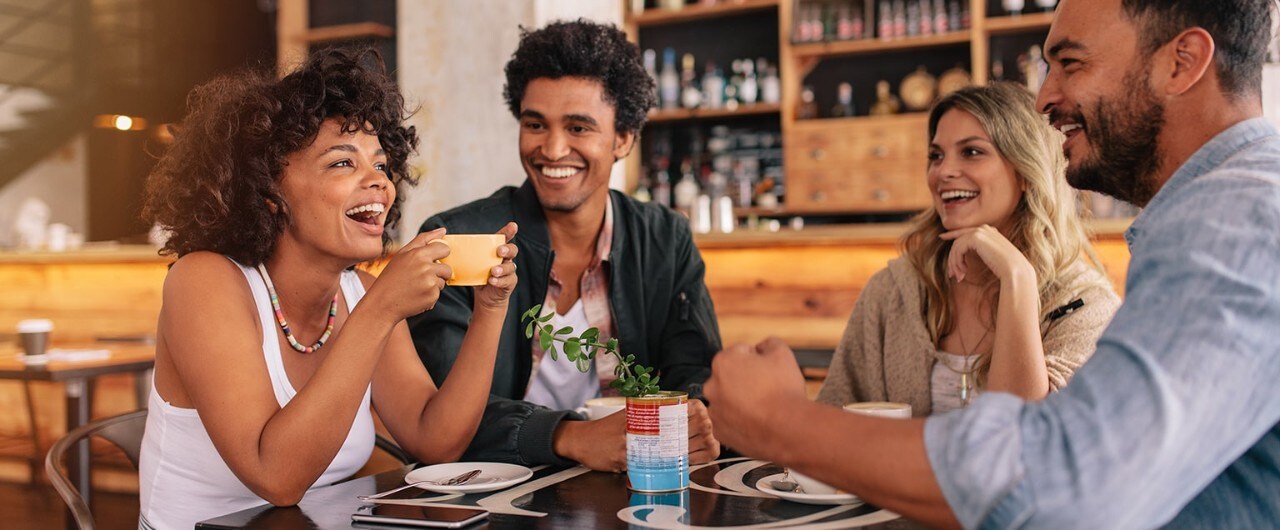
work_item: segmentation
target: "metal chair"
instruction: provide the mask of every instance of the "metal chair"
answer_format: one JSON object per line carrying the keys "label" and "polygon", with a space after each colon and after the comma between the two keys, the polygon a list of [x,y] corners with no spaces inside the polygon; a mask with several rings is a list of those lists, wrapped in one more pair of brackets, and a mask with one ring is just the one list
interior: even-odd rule
{"label": "metal chair", "polygon": [[[147,416],[146,409],[90,422],[68,433],[54,443],[45,459],[45,471],[51,483],[70,510],[80,530],[92,530],[96,527],[88,504],[67,476],[61,465],[64,455],[79,442],[95,436],[108,440],[121,449],[133,466],[137,468]],[[375,446],[405,464],[415,463],[415,459],[393,442],[375,433]]]}

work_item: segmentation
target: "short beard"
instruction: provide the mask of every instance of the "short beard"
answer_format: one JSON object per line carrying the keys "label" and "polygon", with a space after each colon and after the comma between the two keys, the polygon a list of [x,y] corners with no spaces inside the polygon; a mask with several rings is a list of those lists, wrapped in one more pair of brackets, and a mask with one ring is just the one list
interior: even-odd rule
{"label": "short beard", "polygon": [[1157,142],[1165,123],[1164,104],[1152,94],[1145,82],[1149,77],[1151,69],[1149,65],[1145,68],[1135,68],[1123,79],[1123,90],[1131,95],[1121,101],[1099,100],[1094,109],[1093,123],[1086,126],[1085,133],[1094,149],[1095,156],[1069,163],[1066,172],[1067,181],[1077,189],[1102,193],[1141,207],[1145,206],[1160,188],[1155,177],[1160,166],[1161,152]]}

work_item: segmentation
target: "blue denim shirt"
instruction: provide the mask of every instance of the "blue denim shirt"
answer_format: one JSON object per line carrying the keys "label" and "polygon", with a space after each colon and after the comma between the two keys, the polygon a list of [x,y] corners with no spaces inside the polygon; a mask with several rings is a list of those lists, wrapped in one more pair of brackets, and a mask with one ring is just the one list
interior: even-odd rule
{"label": "blue denim shirt", "polygon": [[1169,180],[1125,233],[1131,252],[1124,303],[1099,340],[1097,351],[1066,388],[1035,404],[1001,393],[987,393],[967,409],[928,419],[925,430],[927,454],[943,493],[960,522],[967,528],[1149,528],[1167,525],[1184,528],[1274,528],[1280,521],[1280,135],[1261,117],[1236,124],[1206,143]]}

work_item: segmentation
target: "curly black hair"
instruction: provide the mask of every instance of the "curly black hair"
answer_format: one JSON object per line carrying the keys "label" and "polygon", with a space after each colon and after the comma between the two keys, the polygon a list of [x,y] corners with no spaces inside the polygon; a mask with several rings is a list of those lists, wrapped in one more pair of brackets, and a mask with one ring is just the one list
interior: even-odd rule
{"label": "curly black hair", "polygon": [[[405,101],[383,67],[380,55],[373,49],[353,50],[329,49],[315,53],[298,69],[280,80],[267,70],[247,70],[219,78],[193,89],[188,98],[189,112],[174,134],[175,140],[148,177],[143,218],[171,233],[160,254],[180,256],[202,250],[221,253],[251,267],[265,261],[291,218],[279,185],[288,155],[310,146],[326,119],[342,119],[342,132],[363,131],[377,136],[386,154],[389,178],[399,192],[387,215],[386,228],[393,228],[399,219],[403,188],[417,183],[406,162],[418,143],[415,127],[403,127]],[[384,248],[390,248],[390,235],[383,233]]]}
{"label": "curly black hair", "polygon": [[656,104],[655,83],[643,68],[638,47],[627,40],[626,35],[614,26],[579,19],[575,21],[559,21],[532,32],[522,27],[520,44],[505,67],[506,81],[504,96],[511,112],[518,120],[525,90],[530,81],[540,78],[576,77],[599,80],[603,86],[605,100],[615,108],[615,129],[620,132],[639,133],[647,118],[647,111]]}

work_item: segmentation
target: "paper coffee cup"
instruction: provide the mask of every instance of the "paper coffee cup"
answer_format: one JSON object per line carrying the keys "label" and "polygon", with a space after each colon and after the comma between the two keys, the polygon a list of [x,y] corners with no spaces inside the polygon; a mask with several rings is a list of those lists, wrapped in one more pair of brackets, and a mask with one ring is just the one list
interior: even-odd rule
{"label": "paper coffee cup", "polygon": [[454,275],[447,281],[448,285],[478,286],[487,284],[491,268],[502,263],[502,258],[497,255],[497,248],[506,243],[506,237],[501,234],[447,234],[440,240],[450,248],[450,254],[439,261],[451,266]]}
{"label": "paper coffee cup", "polygon": [[908,419],[912,417],[912,409],[910,405],[905,403],[889,402],[858,402],[848,404],[843,407],[845,411],[857,413],[872,416],[903,419]]}
{"label": "paper coffee cup", "polygon": [[41,356],[45,354],[49,335],[52,331],[53,327],[52,321],[45,319],[30,319],[20,321],[17,325],[17,330],[25,355],[29,357]]}

